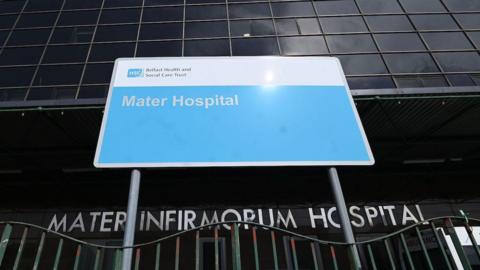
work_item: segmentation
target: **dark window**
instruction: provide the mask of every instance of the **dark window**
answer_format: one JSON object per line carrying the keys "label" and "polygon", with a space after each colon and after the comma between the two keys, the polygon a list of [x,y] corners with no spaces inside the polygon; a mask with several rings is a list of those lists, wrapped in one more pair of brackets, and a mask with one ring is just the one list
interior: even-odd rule
{"label": "dark window", "polygon": [[34,85],[38,86],[45,85],[69,85],[78,84],[82,70],[83,65],[44,65],[40,67],[36,77],[34,81]]}
{"label": "dark window", "polygon": [[479,29],[480,27],[480,13],[478,14],[458,14],[454,15],[459,22],[461,26],[465,29]]}
{"label": "dark window", "polygon": [[446,52],[444,53],[433,53],[434,57],[439,61],[440,65],[446,72],[469,71],[480,71],[480,57],[478,52]]}
{"label": "dark window", "polygon": [[144,0],[144,4],[145,6],[162,5],[176,5],[174,4],[182,5],[184,4],[184,0]]}
{"label": "dark window", "polygon": [[27,5],[25,9],[25,11],[41,11],[52,10],[56,10],[60,9],[61,6],[63,1],[61,0],[29,0]]}
{"label": "dark window", "polygon": [[84,78],[82,83],[85,84],[107,83],[110,81],[113,69],[113,63],[111,64],[88,64],[86,68]]}
{"label": "dark window", "polygon": [[397,1],[398,0],[381,0],[383,1],[375,0],[357,0],[357,2],[362,12],[367,13],[402,13],[402,10]]}
{"label": "dark window", "polygon": [[444,1],[448,8],[452,11],[458,12],[459,11],[480,11],[480,1],[476,0],[446,0]]}
{"label": "dark window", "polygon": [[36,30],[31,29],[33,30],[19,30],[13,31],[8,43],[8,45],[19,45],[40,44],[44,44],[47,40],[51,31],[51,29],[34,29]]}
{"label": "dark window", "polygon": [[348,84],[351,90],[352,89],[374,89],[391,88],[395,88],[395,85],[393,81],[390,77],[383,77],[385,76],[380,77],[374,76],[376,77],[353,77],[347,78]]}
{"label": "dark window", "polygon": [[94,85],[92,86],[82,86],[79,91],[78,98],[103,98],[107,96],[108,90],[108,86],[104,85]]}
{"label": "dark window", "polygon": [[142,4],[142,0],[103,0],[105,1],[104,6],[107,7],[124,7],[141,6]]}
{"label": "dark window", "polygon": [[42,87],[40,88],[31,88],[31,89],[27,98],[27,100],[37,100],[58,99],[74,99],[77,91],[77,87]]}
{"label": "dark window", "polygon": [[59,20],[58,25],[62,26],[73,25],[92,25],[96,24],[98,18],[99,12],[98,10],[92,10],[90,11],[66,11],[62,12],[62,13]]}
{"label": "dark window", "polygon": [[55,28],[54,32],[50,41],[52,43],[71,43],[90,42],[92,38],[94,27],[92,26],[85,26],[83,27],[73,27]]}
{"label": "dark window", "polygon": [[137,37],[138,25],[128,25],[106,26],[98,26],[95,37],[95,41],[109,41],[132,40],[136,40]]}
{"label": "dark window", "polygon": [[[0,101],[17,101],[24,100],[26,93],[27,90],[25,89],[5,89],[1,90],[0,88]],[[1,78],[0,80],[1,82]]]}
{"label": "dark window", "polygon": [[277,31],[279,35],[285,35],[298,34],[302,35],[315,34],[320,34],[321,32],[319,24],[317,18],[299,18],[297,19],[279,19],[275,20]]}
{"label": "dark window", "polygon": [[181,56],[182,52],[182,41],[162,41],[160,42],[141,42],[138,44],[137,53],[138,57],[173,56]]}
{"label": "dark window", "polygon": [[185,24],[185,37],[188,38],[213,37],[224,37],[228,36],[228,26],[226,21],[219,21],[215,22],[195,22]]}
{"label": "dark window", "polygon": [[325,43],[324,38],[320,36],[307,36],[303,37],[283,37],[279,38],[280,45],[282,53],[282,55],[315,55],[324,54],[328,53]]}
{"label": "dark window", "polygon": [[175,39],[182,38],[182,23],[169,23],[167,24],[142,24],[140,31],[140,39],[144,40],[159,39]]}
{"label": "dark window", "polygon": [[375,34],[375,38],[381,51],[400,51],[421,50],[425,50],[425,47],[419,37],[416,33],[397,33],[393,34]]}
{"label": "dark window", "polygon": [[375,32],[380,31],[406,31],[413,30],[413,28],[407,17],[402,15],[387,15],[385,16],[366,16],[365,19],[371,30]]}
{"label": "dark window", "polygon": [[364,54],[362,55],[339,55],[337,56],[340,60],[342,64],[342,68],[344,69],[345,73],[349,75],[366,74],[383,74],[387,72],[382,60],[380,56],[375,54]]}
{"label": "dark window", "polygon": [[8,29],[12,27],[17,17],[17,15],[2,15],[4,16],[0,16],[0,29]]}
{"label": "dark window", "polygon": [[85,60],[89,45],[62,45],[60,46],[49,46],[42,63],[61,63],[84,62]]}
{"label": "dark window", "polygon": [[132,57],[134,53],[135,43],[114,43],[110,44],[93,44],[91,52],[89,59],[89,61],[113,61],[117,58],[122,57]]}
{"label": "dark window", "polygon": [[55,12],[51,13],[41,13],[23,14],[20,18],[19,23],[18,21],[17,27],[37,27],[52,26],[57,18],[57,14],[58,13]]}
{"label": "dark window", "polygon": [[325,15],[354,14],[358,14],[359,12],[354,1],[352,0],[328,0],[326,1],[316,1],[315,0],[314,5],[318,14],[321,15]]}
{"label": "dark window", "polygon": [[478,50],[480,47],[480,31],[478,32],[467,32],[469,37],[473,41],[477,48]]}
{"label": "dark window", "polygon": [[226,19],[226,9],[225,5],[209,5],[207,6],[187,6],[186,9],[186,20],[195,20],[216,19]]}
{"label": "dark window", "polygon": [[466,37],[462,32],[434,32],[430,33],[422,33],[422,35],[426,41],[430,49],[436,50],[459,49],[469,49],[473,48],[472,46]]}
{"label": "dark window", "polygon": [[386,63],[390,69],[391,72],[396,73],[410,73],[433,72],[437,72],[438,70],[433,60],[429,54],[425,53],[405,53],[401,54],[385,54],[384,56]]}
{"label": "dark window", "polygon": [[400,0],[400,2],[403,6],[405,8],[406,12],[444,12],[446,11],[442,4],[441,4],[439,0],[420,0],[422,1],[414,0]]}
{"label": "dark window", "polygon": [[432,15],[411,15],[410,17],[416,27],[420,30],[443,30],[458,29],[456,24],[450,15],[443,15],[436,14]]}
{"label": "dark window", "polygon": [[102,0],[87,0],[89,1],[81,0],[64,0],[66,1],[64,7],[64,9],[80,9],[93,8],[97,8],[101,7]]}
{"label": "dark window", "polygon": [[19,12],[22,8],[24,4],[24,1],[0,1],[0,14],[3,13],[12,13]]}
{"label": "dark window", "polygon": [[232,39],[232,47],[233,55],[247,56],[252,55],[278,55],[279,53],[276,38],[248,38],[244,39]]}
{"label": "dark window", "polygon": [[243,20],[239,21],[231,21],[230,24],[231,32],[232,36],[243,36],[245,37],[263,35],[274,35],[275,33],[273,24],[273,20]]}
{"label": "dark window", "polygon": [[454,74],[450,75],[447,75],[448,80],[449,80],[453,87],[454,86],[474,86],[475,84],[470,75],[466,74]]}
{"label": "dark window", "polygon": [[186,0],[186,3],[189,4],[199,4],[216,3],[225,3],[225,0]]}
{"label": "dark window", "polygon": [[0,87],[28,86],[32,78],[35,68],[33,67],[8,67],[4,68],[0,68],[0,74],[2,74],[0,77]]}
{"label": "dark window", "polygon": [[254,18],[267,17],[271,17],[271,13],[269,7],[269,5],[265,3],[261,3],[257,4],[233,4],[229,5],[229,14],[230,18],[234,19],[237,18]]}
{"label": "dark window", "polygon": [[142,20],[145,22],[152,22],[175,21],[181,21],[183,18],[183,7],[160,7],[158,8],[145,8],[143,12],[143,16]]}
{"label": "dark window", "polygon": [[9,31],[0,31],[0,47],[3,46],[3,45],[6,40],[7,36],[9,33]]}
{"label": "dark window", "polygon": [[272,3],[272,7],[273,15],[277,17],[294,16],[315,16],[315,13],[311,2],[288,2],[282,3],[278,2],[276,3]]}
{"label": "dark window", "polygon": [[369,34],[364,34],[360,35],[342,35],[328,36],[326,37],[328,46],[333,53],[359,52],[375,52],[379,51],[376,48],[373,40]]}
{"label": "dark window", "polygon": [[443,75],[420,75],[418,76],[397,76],[396,75],[395,80],[397,83],[398,87],[408,88],[409,87],[437,87],[448,86],[448,84]]}
{"label": "dark window", "polygon": [[367,32],[367,28],[362,18],[356,16],[354,17],[335,17],[321,18],[320,21],[321,24],[325,33],[339,33],[352,32],[350,33],[359,32]]}
{"label": "dark window", "polygon": [[140,17],[140,9],[116,9],[114,10],[103,10],[101,14],[100,21],[101,24],[120,23],[138,22]]}
{"label": "dark window", "polygon": [[[33,47],[11,48],[5,48],[0,56],[0,65],[16,65],[33,64],[37,64],[43,51],[43,46],[39,47]],[[0,76],[4,76],[3,74]]]}
{"label": "dark window", "polygon": [[230,56],[230,47],[228,39],[221,39],[219,40],[195,40],[185,41],[185,56]]}

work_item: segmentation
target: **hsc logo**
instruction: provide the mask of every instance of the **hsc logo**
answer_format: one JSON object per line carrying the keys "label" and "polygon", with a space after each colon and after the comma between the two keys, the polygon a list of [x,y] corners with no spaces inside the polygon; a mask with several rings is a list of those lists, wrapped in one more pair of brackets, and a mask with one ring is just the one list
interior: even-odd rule
{"label": "hsc logo", "polygon": [[143,69],[133,68],[132,69],[128,69],[128,72],[127,77],[129,78],[140,77],[144,77],[144,73]]}

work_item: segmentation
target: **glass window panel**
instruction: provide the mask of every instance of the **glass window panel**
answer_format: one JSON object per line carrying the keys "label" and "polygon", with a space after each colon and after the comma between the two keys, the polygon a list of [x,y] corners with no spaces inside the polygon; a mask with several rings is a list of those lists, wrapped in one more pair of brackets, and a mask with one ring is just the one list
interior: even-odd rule
{"label": "glass window panel", "polygon": [[185,56],[230,56],[230,47],[228,39],[221,39],[219,40],[195,40],[185,41]]}
{"label": "glass window panel", "polygon": [[325,33],[336,33],[353,32],[351,33],[358,32],[367,32],[368,30],[362,18],[356,16],[354,17],[336,17],[320,18],[320,22],[322,26]]}
{"label": "glass window panel", "polygon": [[280,3],[282,2],[278,2],[276,3],[272,3],[272,7],[273,15],[276,17],[281,17],[302,16],[315,16],[315,13],[311,2],[288,2]]}
{"label": "glass window panel", "polygon": [[475,84],[473,80],[471,79],[470,75],[466,74],[454,74],[450,75],[447,75],[448,80],[449,80],[453,87],[454,86],[474,86]]}
{"label": "glass window panel", "polygon": [[36,67],[6,67],[4,68],[0,68],[0,74],[3,74],[0,77],[0,87],[28,86],[29,85]]}
{"label": "glass window panel", "polygon": [[17,15],[3,15],[1,16],[0,17],[0,29],[8,29],[12,27],[17,17]]}
{"label": "glass window panel", "polygon": [[25,89],[0,89],[0,101],[19,101],[24,100],[26,93],[27,90]]}
{"label": "glass window panel", "polygon": [[342,64],[342,67],[346,74],[350,75],[367,74],[382,74],[387,73],[385,66],[380,56],[376,54],[363,54],[361,55],[336,55],[340,60]]}
{"label": "glass window panel", "polygon": [[103,10],[100,17],[100,24],[121,23],[138,22],[140,17],[140,9],[136,8],[137,9],[121,9],[107,10]]}
{"label": "glass window panel", "polygon": [[232,39],[232,47],[233,55],[245,56],[264,55],[278,55],[279,53],[276,38],[248,38],[244,39]]}
{"label": "glass window panel", "polygon": [[431,33],[422,33],[422,37],[423,36],[430,49],[436,50],[459,49],[469,49],[473,48],[472,46],[466,37],[462,32],[433,32]]}
{"label": "glass window panel", "polygon": [[455,17],[459,22],[462,28],[467,29],[480,29],[480,13],[476,14],[456,14],[454,15]]}
{"label": "glass window panel", "polygon": [[95,37],[95,41],[108,41],[131,40],[136,40],[137,38],[138,25],[128,25],[106,26],[98,26]]}
{"label": "glass window panel", "polygon": [[216,19],[226,19],[226,6],[224,5],[209,5],[207,6],[187,6],[186,9],[186,20],[195,20]]}
{"label": "glass window panel", "polygon": [[425,47],[419,37],[416,33],[397,33],[393,34],[375,34],[375,38],[381,51],[402,51],[421,50],[425,50]]}
{"label": "glass window panel", "polygon": [[4,43],[6,40],[7,36],[9,33],[9,31],[0,31],[0,47],[4,45]]}
{"label": "glass window panel", "polygon": [[77,91],[77,87],[43,87],[39,88],[31,88],[31,89],[27,98],[27,100],[41,100],[64,99],[74,99]]}
{"label": "glass window panel", "polygon": [[182,41],[163,41],[161,42],[141,42],[138,44],[137,53],[137,57],[171,56],[182,56]]}
{"label": "glass window panel", "polygon": [[89,46],[87,45],[63,45],[59,46],[50,46],[48,47],[44,58],[42,63],[60,63],[77,62],[81,62],[85,61],[86,56]]}
{"label": "glass window panel", "polygon": [[446,11],[445,9],[439,0],[420,0],[422,1],[414,0],[400,0],[400,2],[403,6],[405,8],[406,12],[442,12]]}
{"label": "glass window panel", "polygon": [[182,5],[184,4],[184,0],[144,0],[144,5],[146,6],[163,5],[173,5],[177,4],[178,5]]}
{"label": "glass window panel", "polygon": [[385,54],[384,57],[385,61],[391,72],[396,73],[412,73],[433,72],[437,72],[438,70],[433,60],[429,54],[425,53],[403,53],[401,54]]}
{"label": "glass window panel", "polygon": [[12,13],[19,12],[22,8],[24,4],[24,1],[0,1],[0,14],[5,13]]}
{"label": "glass window panel", "polygon": [[376,89],[395,88],[395,85],[393,81],[390,77],[386,77],[384,76],[380,77],[376,76],[371,76],[373,77],[353,77],[347,78],[347,81],[350,89]]}
{"label": "glass window panel", "polygon": [[82,86],[79,91],[78,98],[82,99],[89,98],[103,98],[107,96],[108,90],[108,86],[106,85],[94,85],[92,86]]}
{"label": "glass window panel", "polygon": [[39,69],[36,77],[34,81],[34,86],[49,85],[65,85],[78,84],[82,71],[83,65],[42,65]]}
{"label": "glass window panel", "polygon": [[448,86],[448,84],[444,77],[441,75],[421,75],[419,76],[397,76],[396,75],[395,80],[397,83],[398,87],[402,88],[417,87],[437,87]]}
{"label": "glass window panel", "polygon": [[93,34],[94,28],[93,26],[87,26],[83,27],[73,27],[55,28],[54,32],[50,41],[52,43],[73,43],[90,42],[92,38]]}
{"label": "glass window panel", "polygon": [[232,36],[243,36],[245,37],[263,35],[274,35],[275,33],[273,24],[273,20],[243,20],[239,21],[231,21],[230,24],[231,32]]}
{"label": "glass window panel", "polygon": [[354,1],[350,0],[329,0],[325,1],[315,1],[314,4],[316,10],[319,15],[346,14],[358,14],[359,12]]}
{"label": "glass window panel", "polygon": [[357,0],[357,2],[362,12],[367,13],[403,13],[403,11],[396,0],[381,0],[383,1],[375,0]]}
{"label": "glass window panel", "polygon": [[328,46],[333,53],[339,53],[360,52],[376,52],[378,51],[375,46],[374,42],[372,38],[369,34],[364,34],[360,35],[345,35],[327,36],[326,38]]}
{"label": "glass window panel", "polygon": [[188,38],[213,37],[224,37],[228,36],[228,25],[226,21],[219,21],[215,22],[203,22],[185,23],[185,37]]}
{"label": "glass window panel", "polygon": [[135,43],[113,43],[109,44],[108,43],[104,44],[94,44],[92,47],[91,53],[88,61],[113,61],[120,57],[132,57],[134,53]]}
{"label": "glass window panel", "polygon": [[183,17],[183,7],[160,7],[158,8],[145,8],[143,12],[143,15],[142,20],[145,22],[152,22],[175,21],[182,21]]}
{"label": "glass window panel", "polygon": [[410,17],[416,27],[420,30],[443,30],[458,29],[456,24],[450,15],[443,15],[436,14],[432,15],[411,15]]}
{"label": "glass window panel", "polygon": [[16,27],[38,27],[51,26],[53,25],[55,21],[57,16],[57,12],[52,12],[54,13],[40,13],[24,14],[21,16],[19,21]]}
{"label": "glass window panel", "polygon": [[63,11],[58,22],[59,27],[60,26],[75,25],[92,25],[96,24],[98,18],[99,12],[98,10],[91,10],[87,11]]}
{"label": "glass window panel", "polygon": [[113,63],[111,64],[88,64],[86,68],[84,78],[82,83],[85,84],[108,83],[109,83],[112,73],[113,67]]}
{"label": "glass window panel", "polygon": [[433,53],[434,57],[438,60],[440,65],[446,72],[469,71],[480,71],[480,57],[478,52],[446,52],[444,53]]}
{"label": "glass window panel", "polygon": [[141,6],[142,4],[142,0],[105,0],[104,7],[126,7]]}
{"label": "glass window panel", "polygon": [[231,19],[242,18],[252,18],[271,17],[271,14],[268,3],[260,3],[258,4],[230,4],[229,7],[229,16]]}
{"label": "glass window panel", "polygon": [[300,18],[298,19],[279,19],[275,20],[276,27],[279,35],[285,35],[298,34],[303,35],[316,34],[320,34],[321,30],[317,18]]}
{"label": "glass window panel", "polygon": [[478,50],[480,47],[480,31],[476,32],[467,32],[467,34],[474,43],[476,46]]}
{"label": "glass window panel", "polygon": [[407,17],[402,15],[388,15],[386,16],[366,16],[365,19],[371,30],[375,32],[380,31],[408,31],[413,30],[413,28]]}
{"label": "glass window panel", "polygon": [[186,3],[189,4],[197,4],[214,3],[225,3],[225,0],[186,0]]}
{"label": "glass window panel", "polygon": [[478,87],[479,85],[480,87],[480,75],[476,74],[470,74],[472,79]]}
{"label": "glass window panel", "polygon": [[102,3],[102,0],[87,0],[89,1],[81,0],[64,0],[66,1],[64,7],[64,9],[79,9],[96,8],[100,8]]}
{"label": "glass window panel", "polygon": [[173,39],[182,38],[182,34],[183,28],[181,23],[169,23],[167,24],[142,24],[140,31],[140,39],[146,40],[155,39]]}
{"label": "glass window panel", "polygon": [[33,30],[19,30],[13,31],[8,43],[8,45],[19,45],[40,44],[44,44],[47,40],[50,34],[51,30],[52,29],[37,29]]}
{"label": "glass window panel", "polygon": [[324,37],[319,36],[306,36],[302,37],[283,37],[279,38],[280,46],[281,47],[282,55],[315,55],[324,54],[328,53],[325,43]]}
{"label": "glass window panel", "polygon": [[25,11],[41,11],[52,10],[56,10],[60,9],[61,6],[63,1],[61,0],[29,0],[27,5],[25,9]]}
{"label": "glass window panel", "polygon": [[[0,56],[0,65],[18,65],[33,64],[37,64],[43,51],[43,46],[39,47],[34,47],[12,48],[5,48]],[[0,76],[4,76],[3,74]]]}
{"label": "glass window panel", "polygon": [[480,1],[476,0],[444,0],[444,1],[446,5],[450,10],[455,12],[462,11],[480,11]]}

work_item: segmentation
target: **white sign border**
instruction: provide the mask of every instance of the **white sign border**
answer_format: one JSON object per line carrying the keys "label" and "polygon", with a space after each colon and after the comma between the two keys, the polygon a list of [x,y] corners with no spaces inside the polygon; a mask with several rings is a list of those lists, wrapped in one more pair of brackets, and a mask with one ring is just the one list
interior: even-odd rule
{"label": "white sign border", "polygon": [[118,65],[120,61],[144,60],[174,60],[180,57],[149,57],[127,58],[117,58],[115,61],[104,111],[98,140],[94,160],[94,166],[97,168],[140,168],[197,167],[264,167],[287,166],[369,166],[373,165],[375,161],[367,138],[347,82],[339,59],[335,57],[299,57],[277,56],[227,56],[225,57],[181,57],[181,59],[220,59],[243,58],[270,59],[280,58],[303,59],[315,59],[324,58],[333,59],[336,63],[339,69],[351,106],[365,146],[368,154],[369,160],[365,161],[268,161],[246,162],[177,162],[137,163],[100,163],[99,158],[106,126],[115,76]]}

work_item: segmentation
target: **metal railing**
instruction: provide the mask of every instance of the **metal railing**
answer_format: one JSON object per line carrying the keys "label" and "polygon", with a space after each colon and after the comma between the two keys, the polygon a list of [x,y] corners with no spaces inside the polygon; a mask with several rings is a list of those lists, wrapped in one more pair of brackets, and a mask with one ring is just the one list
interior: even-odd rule
{"label": "metal railing", "polygon": [[[480,250],[477,242],[480,238],[480,219],[452,216],[444,216],[430,219],[405,227],[395,232],[369,240],[358,241],[353,245],[342,242],[322,240],[283,229],[251,222],[243,222],[235,221],[214,223],[179,232],[151,241],[127,247],[90,243],[32,224],[10,221],[0,222],[0,269],[96,269],[121,269],[122,254],[125,249],[134,249],[132,269],[193,269],[197,270],[284,269],[300,270],[311,269],[480,269]],[[351,260],[349,255],[354,245],[360,256],[360,261]]]}

